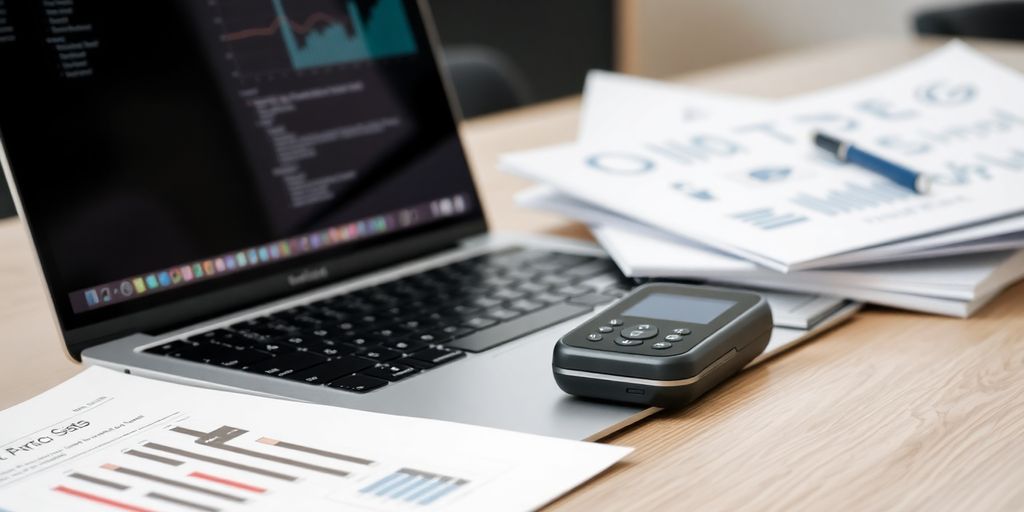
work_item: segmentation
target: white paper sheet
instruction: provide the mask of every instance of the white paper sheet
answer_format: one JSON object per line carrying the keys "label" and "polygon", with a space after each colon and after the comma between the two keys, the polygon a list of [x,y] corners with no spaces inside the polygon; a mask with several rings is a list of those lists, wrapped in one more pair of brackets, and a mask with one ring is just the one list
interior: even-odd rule
{"label": "white paper sheet", "polygon": [[718,283],[846,297],[856,300],[913,310],[952,316],[967,316],[1003,289],[1024,276],[1024,251],[1006,251],[929,259],[921,261],[868,265],[848,268],[800,271],[783,274],[742,259],[673,236],[572,199],[548,189],[534,188],[518,196],[521,204],[571,217],[590,225],[594,235],[627,277],[674,278],[707,280]]}
{"label": "white paper sheet", "polygon": [[[646,142],[627,142],[598,149],[575,144],[508,155],[502,164],[505,169],[555,186],[563,192],[656,227],[782,271],[816,267],[826,258],[1024,212],[1024,204],[1015,191],[1024,189],[1024,95],[1024,77],[974,52],[962,44],[954,43],[897,70],[831,90],[790,100],[763,120],[748,118],[715,128],[704,122]],[[832,162],[811,147],[807,133],[812,127],[828,130],[882,155],[935,175],[936,184],[931,194],[921,196],[908,192],[865,170]]]}
{"label": "white paper sheet", "polygon": [[433,510],[531,510],[543,505],[604,470],[630,452],[630,448],[562,440],[432,420],[394,416],[235,394],[164,383],[93,367],[53,389],[0,414],[0,510],[15,512],[45,510],[73,511],[128,510],[194,511]]}

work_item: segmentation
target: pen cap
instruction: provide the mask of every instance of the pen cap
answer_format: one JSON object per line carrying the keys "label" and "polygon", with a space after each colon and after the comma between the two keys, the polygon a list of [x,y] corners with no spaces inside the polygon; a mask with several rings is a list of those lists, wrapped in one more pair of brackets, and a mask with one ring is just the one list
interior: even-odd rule
{"label": "pen cap", "polygon": [[834,155],[838,155],[842,144],[838,139],[824,134],[820,132],[812,132],[812,137],[815,145],[820,148],[825,150]]}

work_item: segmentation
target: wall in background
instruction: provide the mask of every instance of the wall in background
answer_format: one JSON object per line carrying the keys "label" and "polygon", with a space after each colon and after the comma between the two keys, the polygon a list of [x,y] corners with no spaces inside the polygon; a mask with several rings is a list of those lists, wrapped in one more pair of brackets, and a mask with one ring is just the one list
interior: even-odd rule
{"label": "wall in background", "polygon": [[978,2],[938,0],[619,0],[621,13],[619,24],[620,47],[619,66],[623,71],[650,76],[667,76],[701,68],[829,41],[877,35],[912,34],[912,15],[923,8],[940,7]]}

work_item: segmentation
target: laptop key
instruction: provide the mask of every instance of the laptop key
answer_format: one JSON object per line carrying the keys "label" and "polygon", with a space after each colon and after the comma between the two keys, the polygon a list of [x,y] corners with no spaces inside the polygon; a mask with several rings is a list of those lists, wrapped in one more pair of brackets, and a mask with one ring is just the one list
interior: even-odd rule
{"label": "laptop key", "polygon": [[325,362],[326,358],[320,355],[308,352],[294,352],[286,354],[248,366],[245,371],[283,377],[316,365]]}
{"label": "laptop key", "polygon": [[347,391],[362,393],[372,391],[388,384],[387,380],[372,377],[360,374],[355,374],[338,379],[329,383],[329,387],[335,388]]}
{"label": "laptop key", "polygon": [[428,343],[411,340],[392,340],[394,341],[383,342],[382,346],[402,353],[409,354],[428,347]]}
{"label": "laptop key", "polygon": [[287,379],[306,382],[312,384],[325,384],[347,375],[350,375],[373,366],[374,362],[358,357],[347,356],[335,359],[285,376]]}
{"label": "laptop key", "polygon": [[274,342],[257,342],[252,345],[253,349],[273,355],[277,355],[296,351],[296,348],[292,345]]}
{"label": "laptop key", "polygon": [[399,358],[402,354],[399,352],[393,351],[381,345],[375,345],[358,349],[353,353],[359,356],[381,362],[387,362]]}
{"label": "laptop key", "polygon": [[469,327],[475,329],[480,329],[492,326],[498,323],[496,320],[488,318],[482,317],[474,317],[465,321],[464,324]]}
{"label": "laptop key", "polygon": [[379,363],[368,369],[362,371],[361,374],[372,377],[382,379],[393,382],[397,381],[417,373],[419,370],[411,366],[394,363]]}

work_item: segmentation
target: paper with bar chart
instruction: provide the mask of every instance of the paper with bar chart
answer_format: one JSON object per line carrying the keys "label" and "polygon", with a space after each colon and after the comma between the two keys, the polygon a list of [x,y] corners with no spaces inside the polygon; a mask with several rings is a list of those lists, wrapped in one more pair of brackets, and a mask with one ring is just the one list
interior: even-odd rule
{"label": "paper with bar chart", "polygon": [[539,507],[603,470],[631,451],[627,448],[561,440],[438,421],[392,416],[194,388],[138,378],[95,367],[31,400],[0,413],[0,510],[7,512],[42,510],[147,511],[366,510],[524,510]]}
{"label": "paper with bar chart", "polygon": [[[781,272],[824,267],[837,258],[896,243],[990,223],[1020,215],[1024,210],[1017,191],[1024,187],[1024,100],[1024,76],[958,43],[953,43],[903,67],[863,80],[779,103],[767,116],[758,111],[713,122],[679,123],[671,130],[636,129],[637,138],[619,127],[620,140],[610,143],[602,136],[598,146],[585,142],[506,155],[501,163],[506,170],[555,187],[558,191],[661,230],[721,250]],[[932,192],[921,196],[867,170],[824,157],[809,142],[812,129],[835,134],[873,152],[933,177]]]}

